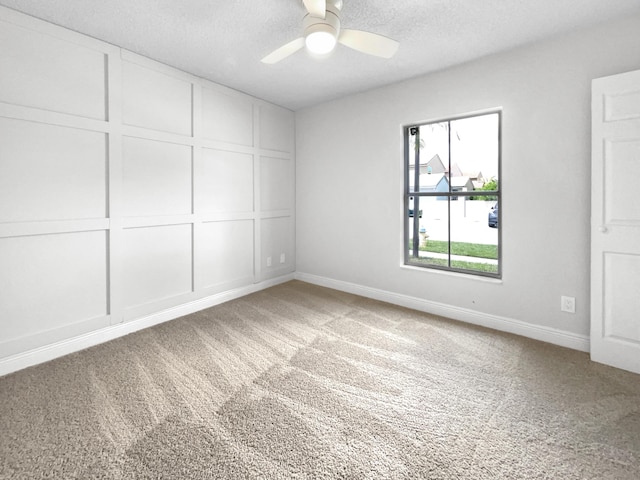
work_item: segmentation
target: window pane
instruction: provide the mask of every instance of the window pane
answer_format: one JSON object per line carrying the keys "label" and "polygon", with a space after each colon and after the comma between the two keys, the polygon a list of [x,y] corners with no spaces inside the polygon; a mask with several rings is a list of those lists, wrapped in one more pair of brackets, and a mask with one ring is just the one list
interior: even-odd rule
{"label": "window pane", "polygon": [[451,170],[452,190],[476,190],[484,188],[491,179],[498,180],[499,168],[499,114],[492,114],[466,118],[451,121],[451,156],[452,166]]}
{"label": "window pane", "polygon": [[[430,124],[419,126],[418,134],[409,136],[409,192],[415,192],[448,191],[449,185],[445,177],[449,169],[448,138],[448,122]],[[415,167],[416,159],[420,165],[417,179]]]}
{"label": "window pane", "polygon": [[495,201],[475,201],[462,196],[455,200],[451,201],[451,268],[498,274],[498,229],[489,226],[490,221],[489,214],[496,203]]}
{"label": "window pane", "polygon": [[449,149],[448,145],[449,141],[448,136],[449,122],[440,122],[420,126],[420,131],[421,145],[420,156],[421,174],[443,174],[447,172],[449,168]]}
{"label": "window pane", "polygon": [[[418,256],[419,247],[421,242],[421,238],[419,235],[421,229],[420,225],[422,221],[422,213],[420,206],[420,197],[409,197],[407,216],[407,225],[408,229],[406,238],[408,251],[408,256],[410,259]],[[416,211],[417,213],[417,221],[416,218]]]}
{"label": "window pane", "polygon": [[416,148],[415,150],[416,136],[409,134],[407,136],[407,151],[406,153],[408,161],[408,167],[405,173],[409,183],[409,192],[415,192],[414,186],[415,184],[415,170]]}
{"label": "window pane", "polygon": [[[415,201],[419,204],[418,235],[414,236],[414,210],[409,210],[409,256],[410,262],[415,264],[448,266],[448,225],[447,202],[446,197],[415,197]],[[414,252],[416,241],[418,245],[417,256]]]}

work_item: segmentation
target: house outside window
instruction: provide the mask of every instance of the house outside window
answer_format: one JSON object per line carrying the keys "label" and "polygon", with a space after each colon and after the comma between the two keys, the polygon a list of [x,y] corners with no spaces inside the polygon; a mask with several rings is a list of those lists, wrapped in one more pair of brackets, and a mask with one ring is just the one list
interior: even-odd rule
{"label": "house outside window", "polygon": [[501,110],[406,126],[404,130],[405,158],[405,179],[404,200],[405,222],[404,248],[406,265],[501,278],[501,220],[500,216]]}

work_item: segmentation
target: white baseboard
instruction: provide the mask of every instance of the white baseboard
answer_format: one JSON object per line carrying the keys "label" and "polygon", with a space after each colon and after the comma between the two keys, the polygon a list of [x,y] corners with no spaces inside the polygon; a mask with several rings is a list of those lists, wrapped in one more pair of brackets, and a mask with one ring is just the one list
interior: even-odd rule
{"label": "white baseboard", "polygon": [[122,323],[5,358],[0,360],[0,376],[4,375],[109,341],[140,330],[192,313],[295,279],[314,284],[444,317],[511,333],[584,352],[589,352],[590,344],[588,337],[552,328],[531,324],[517,320],[484,313],[409,296],[319,276],[298,272],[220,293],[174,307],[127,322]]}
{"label": "white baseboard", "polygon": [[235,299],[295,279],[294,274],[288,274],[280,277],[233,289],[173,307],[133,320],[104,328],[85,334],[4,358],[0,360],[0,376],[4,375],[72,353],[112,340],[137,331],[171,320]]}
{"label": "white baseboard", "polygon": [[391,292],[319,276],[297,272],[295,278],[301,281],[338,290],[432,314],[441,316],[468,323],[506,332],[576,350],[586,352],[590,351],[590,342],[589,337],[548,327],[536,325],[514,319],[493,315]]}

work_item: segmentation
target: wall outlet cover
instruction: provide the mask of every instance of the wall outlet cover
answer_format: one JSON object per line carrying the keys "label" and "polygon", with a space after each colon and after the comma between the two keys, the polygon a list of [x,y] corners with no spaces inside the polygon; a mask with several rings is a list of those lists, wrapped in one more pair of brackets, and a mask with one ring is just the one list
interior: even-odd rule
{"label": "wall outlet cover", "polygon": [[563,296],[561,296],[561,311],[563,311],[569,313],[575,313],[575,297]]}

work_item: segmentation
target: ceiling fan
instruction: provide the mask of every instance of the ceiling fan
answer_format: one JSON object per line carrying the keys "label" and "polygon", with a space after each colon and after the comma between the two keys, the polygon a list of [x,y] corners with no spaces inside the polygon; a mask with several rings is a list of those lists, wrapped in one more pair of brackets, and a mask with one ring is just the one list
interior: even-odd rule
{"label": "ceiling fan", "polygon": [[341,28],[340,13],[343,4],[343,0],[303,0],[304,5],[307,12],[303,19],[303,27],[304,35],[282,46],[263,58],[261,62],[268,64],[273,64],[280,61],[306,46],[310,52],[320,55],[327,54],[335,48],[336,43],[340,43],[357,51],[382,58],[391,58],[396,52],[399,46],[398,42],[382,35],[364,31]]}

